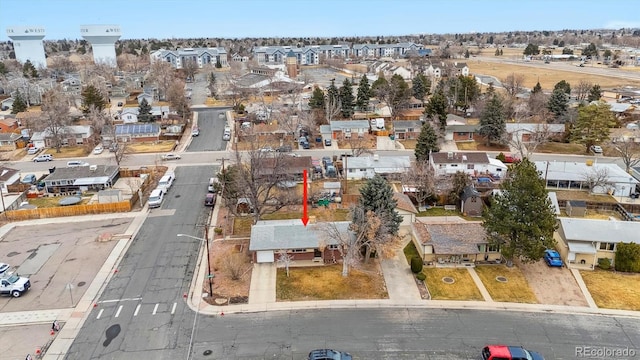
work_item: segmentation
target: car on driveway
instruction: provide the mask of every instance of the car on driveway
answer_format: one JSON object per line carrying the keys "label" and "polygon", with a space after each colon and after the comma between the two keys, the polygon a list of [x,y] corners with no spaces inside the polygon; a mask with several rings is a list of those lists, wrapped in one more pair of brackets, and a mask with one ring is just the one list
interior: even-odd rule
{"label": "car on driveway", "polygon": [[330,349],[317,349],[311,351],[308,356],[308,360],[351,360],[353,359],[351,355],[345,352],[338,351]]}
{"label": "car on driveway", "polygon": [[26,174],[21,181],[22,184],[35,184],[37,178],[35,174]]}
{"label": "car on driveway", "polygon": [[544,357],[540,354],[536,352],[524,349],[523,347],[517,346],[495,345],[487,345],[482,349],[481,356],[482,360],[544,360]]}
{"label": "car on driveway", "polygon": [[49,154],[42,154],[37,156],[32,160],[35,162],[44,162],[51,161],[53,160],[53,156]]}
{"label": "car on driveway", "polygon": [[324,141],[324,145],[327,146],[331,146],[332,144],[332,140],[329,138],[325,138]]}
{"label": "car on driveway", "polygon": [[191,134],[192,137],[195,137],[199,136],[199,130],[196,126],[196,128],[193,128]]}
{"label": "car on driveway", "polygon": [[601,146],[596,145],[592,145],[589,150],[595,154],[602,154],[603,152]]}
{"label": "car on driveway", "polygon": [[104,150],[103,146],[101,145],[100,145],[95,148],[94,147],[93,154],[96,155],[102,154],[102,153]]}
{"label": "car on driveway", "polygon": [[30,147],[29,147],[27,151],[28,156],[29,155],[33,155],[38,153],[41,149],[42,148]]}
{"label": "car on driveway", "polygon": [[553,267],[561,267],[563,266],[563,262],[558,252],[555,250],[547,249],[549,250],[545,250],[544,257],[543,257],[548,266]]}
{"label": "car on driveway", "polygon": [[181,159],[181,156],[177,154],[172,153],[168,153],[161,156],[162,160],[177,160]]}

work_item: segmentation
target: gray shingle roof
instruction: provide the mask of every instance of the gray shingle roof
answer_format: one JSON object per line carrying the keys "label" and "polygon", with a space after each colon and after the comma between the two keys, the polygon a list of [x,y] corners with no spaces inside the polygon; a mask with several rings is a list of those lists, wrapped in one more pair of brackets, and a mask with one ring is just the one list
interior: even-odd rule
{"label": "gray shingle roof", "polygon": [[[292,220],[259,221],[251,228],[251,235],[249,251],[272,250],[281,250],[309,248],[318,248],[320,241],[324,241],[326,245],[338,244],[334,239],[331,239],[326,236],[325,223],[319,223],[309,224],[305,227],[299,218]],[[343,222],[335,222],[337,229],[346,236],[350,222],[345,221]]]}
{"label": "gray shingle roof", "polygon": [[487,244],[486,233],[481,223],[473,223],[442,224],[432,224],[414,223],[412,225],[422,244],[433,246],[435,254],[442,255],[454,255],[475,254],[479,253],[478,244]]}

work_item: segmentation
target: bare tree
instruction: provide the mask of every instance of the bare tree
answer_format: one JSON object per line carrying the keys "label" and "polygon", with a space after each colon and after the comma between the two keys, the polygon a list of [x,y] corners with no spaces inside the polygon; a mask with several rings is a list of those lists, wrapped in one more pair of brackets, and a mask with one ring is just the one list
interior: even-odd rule
{"label": "bare tree", "polygon": [[166,99],[168,100],[172,107],[182,118],[184,122],[190,117],[191,113],[190,107],[192,102],[186,97],[184,87],[185,89],[185,82],[180,79],[175,79],[169,86],[166,93],[167,97]]}
{"label": "bare tree", "polygon": [[108,115],[96,108],[92,105],[90,105],[89,112],[87,115],[87,119],[88,119],[96,134],[101,134],[103,130],[104,126],[110,124],[110,120]]}
{"label": "bare tree", "polygon": [[502,79],[501,82],[508,95],[511,97],[514,97],[523,90],[524,76],[525,75],[512,73],[512,74],[506,76],[506,78]]}
{"label": "bare tree", "polygon": [[76,66],[72,61],[70,61],[68,57],[59,55],[51,58],[50,61],[49,69],[56,71],[60,73],[72,73],[78,70]]}
{"label": "bare tree", "polygon": [[414,163],[410,171],[407,171],[402,174],[402,184],[413,191],[412,193],[417,202],[419,207],[426,205],[427,200],[434,197],[436,193],[435,182],[435,175],[433,169],[427,161]]}
{"label": "bare tree", "polygon": [[42,129],[48,134],[57,153],[59,153],[63,144],[64,138],[70,124],[71,120],[69,113],[69,105],[68,101],[65,97],[59,85],[44,94],[43,98],[41,124],[42,124]]}
{"label": "bare tree", "polygon": [[583,80],[578,83],[578,85],[572,90],[575,92],[577,100],[582,102],[582,101],[586,100],[587,97],[591,89],[592,89],[593,85],[592,83],[584,80]]}
{"label": "bare tree", "polygon": [[154,62],[151,66],[149,74],[149,79],[152,83],[156,85],[158,89],[160,99],[166,99],[168,90],[170,86],[173,82],[175,78],[175,72],[171,64],[167,62],[161,61],[157,61],[159,62]]}
{"label": "bare tree", "polygon": [[148,70],[150,63],[148,57],[144,56],[139,56],[127,53],[126,54],[122,54],[117,57],[117,62],[118,68],[125,71],[129,71],[133,73],[140,73]]}
{"label": "bare tree", "polygon": [[182,69],[187,81],[192,80],[195,78],[195,74],[196,74],[198,70],[198,66],[196,62],[194,60],[188,59],[183,63]]}
{"label": "bare tree", "polygon": [[369,140],[365,139],[365,136],[361,137],[355,134],[351,134],[351,138],[348,139],[347,142],[351,151],[351,152],[354,157],[358,157],[367,154],[373,154],[374,150],[369,146]]}
{"label": "bare tree", "polygon": [[548,101],[548,96],[541,92],[537,93],[532,93],[529,98],[527,105],[528,105],[530,117],[531,116],[540,118],[537,120],[544,122],[548,122],[548,120],[552,118],[552,114],[549,111],[547,107]]}
{"label": "bare tree", "polygon": [[593,193],[597,187],[606,188],[609,182],[609,173],[608,168],[591,167],[591,168],[581,175],[582,177],[589,187],[591,193]]}
{"label": "bare tree", "polygon": [[625,171],[630,172],[631,168],[636,166],[636,165],[640,164],[640,144],[636,143],[633,139],[623,139],[623,142],[616,142],[612,144],[620,156],[621,159],[625,165]]}
{"label": "bare tree", "polygon": [[277,263],[283,267],[284,267],[286,272],[286,276],[289,277],[290,273],[291,272],[289,272],[291,264],[295,261],[293,261],[293,256],[290,254],[285,250],[280,250],[277,252],[278,258]]}
{"label": "bare tree", "polygon": [[229,249],[220,259],[222,269],[227,273],[232,280],[239,280],[243,274],[248,261],[246,257],[243,253],[233,251],[233,249]]}
{"label": "bare tree", "polygon": [[360,251],[359,242],[356,236],[350,229],[342,227],[338,227],[335,222],[327,222],[325,223],[319,224],[314,228],[318,232],[321,239],[321,243],[335,245],[342,258],[342,276],[345,277],[349,276],[350,271],[357,263],[361,256]]}
{"label": "bare tree", "polygon": [[523,140],[523,132],[522,130],[505,134],[504,142],[517,150],[521,158],[528,158],[533,153],[534,153],[539,146],[549,141],[551,136],[551,132],[549,128],[549,124],[544,123],[542,124],[536,124],[536,129],[532,132],[527,132],[528,136],[526,141]]}

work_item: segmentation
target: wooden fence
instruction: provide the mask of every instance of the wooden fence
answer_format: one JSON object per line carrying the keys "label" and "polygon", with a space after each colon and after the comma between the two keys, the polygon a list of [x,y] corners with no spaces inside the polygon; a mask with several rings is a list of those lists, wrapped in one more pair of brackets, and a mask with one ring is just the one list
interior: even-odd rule
{"label": "wooden fence", "polygon": [[111,213],[118,212],[127,212],[131,210],[131,201],[125,201],[110,203],[101,203],[81,205],[64,206],[45,208],[14,210],[7,211],[6,215],[9,220],[16,221],[47,218],[93,214]]}

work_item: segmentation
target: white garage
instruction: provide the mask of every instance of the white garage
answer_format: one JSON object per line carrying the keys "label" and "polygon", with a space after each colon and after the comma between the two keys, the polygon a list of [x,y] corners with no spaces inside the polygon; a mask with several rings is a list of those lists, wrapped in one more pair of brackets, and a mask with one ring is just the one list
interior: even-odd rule
{"label": "white garage", "polygon": [[270,250],[268,251],[257,251],[256,253],[256,257],[257,263],[273,263],[274,261],[274,252]]}

